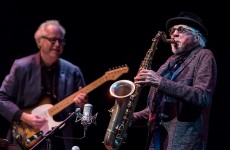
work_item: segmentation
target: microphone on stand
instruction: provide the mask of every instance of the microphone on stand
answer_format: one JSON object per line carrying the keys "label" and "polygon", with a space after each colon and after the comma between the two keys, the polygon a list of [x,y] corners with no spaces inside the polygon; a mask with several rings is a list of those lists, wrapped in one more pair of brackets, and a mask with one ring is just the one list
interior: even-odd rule
{"label": "microphone on stand", "polygon": [[86,131],[88,127],[92,122],[92,118],[91,120],[92,116],[92,112],[93,106],[90,104],[85,104],[83,110],[83,115],[81,119],[81,123],[83,126],[85,131]]}
{"label": "microphone on stand", "polygon": [[90,124],[92,123],[96,124],[96,118],[98,113],[97,113],[93,116],[92,117],[92,112],[93,106],[91,104],[87,103],[86,105],[85,103],[83,110],[83,114],[80,113],[81,109],[79,108],[76,109],[76,112],[77,116],[75,122],[79,122],[77,121],[81,120],[81,124],[83,125],[84,129],[84,138],[86,133],[86,132]]}
{"label": "microphone on stand", "polygon": [[80,150],[80,148],[78,146],[74,146],[70,149],[73,150]]}

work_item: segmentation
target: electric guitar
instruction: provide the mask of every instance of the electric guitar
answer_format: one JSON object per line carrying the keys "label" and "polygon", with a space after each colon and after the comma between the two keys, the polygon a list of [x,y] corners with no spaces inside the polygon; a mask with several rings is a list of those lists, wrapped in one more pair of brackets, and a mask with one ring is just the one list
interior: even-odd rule
{"label": "electric guitar", "polygon": [[57,114],[63,110],[65,108],[70,105],[74,103],[74,99],[78,93],[88,93],[95,89],[107,81],[111,80],[115,80],[121,76],[123,74],[128,72],[129,68],[125,65],[126,66],[121,67],[105,72],[105,74],[96,80],[71,95],[54,105],[51,104],[51,99],[47,98],[42,99],[36,107],[25,109],[22,111],[40,116],[46,117],[47,121],[48,122],[39,129],[36,129],[30,126],[24,122],[13,122],[11,126],[12,126],[12,130],[13,136],[19,143],[21,145],[26,149],[29,149],[39,142],[46,133],[50,131],[55,127],[62,123],[63,122],[57,122],[53,120],[53,116]]}

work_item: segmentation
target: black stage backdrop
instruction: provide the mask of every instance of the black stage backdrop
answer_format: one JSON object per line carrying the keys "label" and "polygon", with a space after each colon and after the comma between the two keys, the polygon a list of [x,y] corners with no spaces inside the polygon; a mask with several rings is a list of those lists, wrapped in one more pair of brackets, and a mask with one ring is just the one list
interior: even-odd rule
{"label": "black stage backdrop", "polygon": [[[147,51],[151,47],[152,39],[158,31],[165,31],[165,23],[169,18],[177,16],[180,11],[191,11],[200,15],[209,31],[208,47],[212,50],[216,58],[218,67],[218,78],[216,90],[213,101],[210,122],[210,128],[208,145],[208,149],[220,149],[228,147],[229,123],[229,98],[228,94],[229,76],[229,58],[226,54],[229,49],[229,26],[227,23],[227,15],[229,10],[224,8],[225,4],[220,1],[213,3],[199,5],[199,1],[195,1],[185,4],[184,1],[166,2],[103,2],[89,2],[47,1],[41,1],[22,2],[10,1],[2,3],[0,7],[0,24],[1,32],[0,41],[1,45],[0,66],[0,82],[8,74],[10,67],[15,59],[37,52],[36,44],[33,38],[34,33],[40,23],[49,19],[58,19],[65,26],[67,33],[65,50],[62,57],[79,66],[84,74],[87,85],[104,75],[107,70],[127,64],[130,70],[118,79],[127,79],[132,81]],[[114,98],[110,95],[109,90],[110,85],[116,81],[109,81],[89,93],[90,98],[93,105],[93,113],[98,112],[97,125],[92,124],[89,128],[85,139],[81,140],[76,140],[76,144],[83,150],[94,149],[103,150],[105,148],[102,142],[110,119],[108,110],[114,105]],[[136,149],[138,145],[144,149],[147,135],[147,128],[129,128],[127,140],[120,149]],[[155,70],[162,64],[171,53],[169,45],[164,43],[159,43],[158,48],[153,59],[152,68]],[[2,117],[0,117],[0,136],[4,139],[10,124]],[[147,96],[148,88],[141,93],[144,98],[139,100],[136,110],[142,110],[146,105],[145,97]],[[81,138],[82,135],[82,124],[76,122],[76,130]],[[209,7],[213,5],[216,7]]]}

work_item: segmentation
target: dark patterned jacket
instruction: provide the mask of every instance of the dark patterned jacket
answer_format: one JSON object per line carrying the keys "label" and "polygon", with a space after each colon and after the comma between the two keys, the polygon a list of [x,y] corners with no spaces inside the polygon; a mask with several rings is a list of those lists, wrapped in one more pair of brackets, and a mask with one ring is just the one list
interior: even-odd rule
{"label": "dark patterned jacket", "polygon": [[[147,119],[150,123],[150,127],[154,132],[156,123],[156,102],[155,104],[157,93],[163,93],[163,103],[161,131],[161,147],[168,150],[205,150],[207,146],[208,131],[209,117],[211,105],[217,78],[217,68],[215,59],[212,52],[207,49],[202,49],[198,48],[200,49],[193,50],[179,68],[174,74],[171,79],[163,78],[161,83],[158,88],[151,87],[148,97],[149,105],[144,110],[134,113],[135,120]],[[173,59],[172,55],[159,69],[157,72],[161,75],[168,69],[169,64]],[[150,147],[153,147],[154,143],[152,142]]]}

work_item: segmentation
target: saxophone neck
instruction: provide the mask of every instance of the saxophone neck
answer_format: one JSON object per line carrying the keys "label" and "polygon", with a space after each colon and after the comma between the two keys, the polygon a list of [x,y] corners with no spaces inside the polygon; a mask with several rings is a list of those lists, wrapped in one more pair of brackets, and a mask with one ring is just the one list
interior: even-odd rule
{"label": "saxophone neck", "polygon": [[166,33],[162,31],[158,31],[158,33],[154,39],[161,39],[166,43],[171,43],[169,44],[175,43],[175,40],[173,39],[167,39],[167,37]]}

